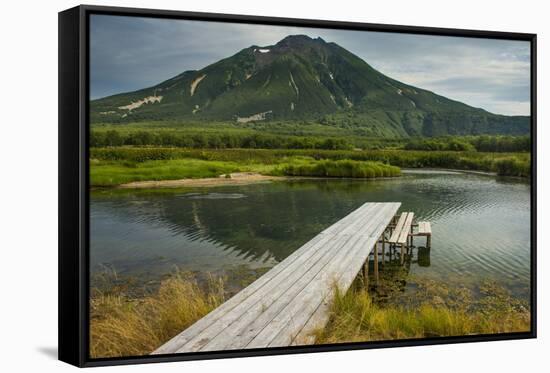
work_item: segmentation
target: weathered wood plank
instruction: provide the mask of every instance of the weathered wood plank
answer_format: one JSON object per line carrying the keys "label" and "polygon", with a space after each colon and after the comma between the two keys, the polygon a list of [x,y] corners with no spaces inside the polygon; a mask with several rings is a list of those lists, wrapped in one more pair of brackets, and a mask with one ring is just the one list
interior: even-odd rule
{"label": "weathered wood plank", "polygon": [[[349,271],[350,261],[357,261],[357,253],[363,251],[371,251],[364,247],[374,240],[369,235],[362,234],[353,236],[359,239],[352,245],[350,244],[346,250],[342,250],[334,258],[322,271],[318,271],[315,277],[308,284],[300,290],[302,292],[277,303],[286,306],[273,313],[276,317],[270,320],[266,327],[257,320],[250,329],[249,336],[257,332],[255,327],[262,327],[261,332],[254,340],[248,348],[264,343],[268,343],[268,339],[273,337],[278,332],[279,324],[284,322],[284,320],[292,320],[289,333],[296,335],[314,311],[313,308],[308,315],[309,309],[307,305],[311,302],[319,302],[331,291],[333,286],[343,272]],[[367,230],[370,227],[375,227],[378,219],[382,217],[384,211],[382,209],[365,225]],[[288,310],[294,302],[302,305],[302,309],[296,305],[296,310],[300,315],[294,314],[292,309]],[[360,270],[360,265],[354,274],[354,278]],[[306,294],[310,294],[312,298],[306,298]],[[366,257],[359,261],[361,265]]]}
{"label": "weathered wood plank", "polygon": [[322,262],[330,260],[334,252],[331,250],[336,246],[340,246],[341,242],[339,237],[335,236],[331,236],[319,249],[314,251],[312,256],[305,258],[303,257],[296,261],[296,265],[293,265],[284,270],[278,278],[279,281],[274,281],[269,286],[265,286],[251,297],[248,297],[235,307],[210,325],[204,330],[191,339],[182,347],[187,351],[197,351],[202,349],[202,348],[226,329],[235,324],[238,326],[242,324],[238,322],[245,314],[252,318],[262,313],[262,311],[268,308],[272,297],[278,297],[285,293],[295,282],[300,280],[306,270],[315,265],[321,260]]}
{"label": "weathered wood plank", "polygon": [[[252,307],[247,308],[245,304],[244,310],[238,318],[230,324],[225,327],[215,338],[203,346],[205,350],[217,350],[231,348],[241,348],[245,346],[252,337],[258,333],[264,326],[268,324],[284,305],[287,302],[294,298],[301,289],[307,287],[311,282],[316,273],[322,270],[334,257],[334,249],[345,251],[351,241],[357,240],[356,237],[351,236],[347,237],[338,237],[333,241],[336,243],[327,250],[328,254],[324,256],[305,272],[300,272],[298,276],[289,277],[287,281],[278,289],[262,298]],[[185,350],[195,350],[195,346],[184,346]],[[201,341],[205,341],[200,335]]]}
{"label": "weathered wood plank", "polygon": [[326,244],[332,237],[325,235],[318,235],[269,271],[257,280],[224,303],[219,307],[192,325],[181,333],[152,353],[157,354],[172,353],[193,338],[227,313],[242,303],[249,297],[254,295],[258,296],[260,288],[265,290],[267,284],[271,284],[275,280],[281,275],[286,275],[285,270],[293,270],[299,266],[303,260],[309,259],[315,252],[314,248],[319,244]]}
{"label": "weathered wood plank", "polygon": [[[353,230],[352,226],[342,230],[333,236],[338,244],[332,247],[327,249],[327,254],[312,266],[308,268],[301,268],[301,272],[297,272],[294,276],[287,278],[284,284],[278,285],[276,289],[261,299],[261,308],[256,307],[252,309],[248,309],[244,306],[246,313],[242,315],[239,319],[217,335],[215,339],[199,348],[207,350],[215,350],[231,348],[244,348],[248,342],[264,328],[287,303],[291,300],[304,288],[308,286],[312,286],[312,279],[330,263],[334,265],[339,262],[341,257],[346,256],[353,244],[353,240],[356,240],[361,236],[357,235],[348,234],[348,229]],[[194,351],[196,346],[185,345],[183,349]],[[202,343],[207,339],[201,334],[198,338]],[[380,210],[376,210],[373,214],[381,214]]]}
{"label": "weathered wood plank", "polygon": [[[294,308],[283,310],[279,315],[284,319],[278,324],[284,324],[282,327],[274,322],[268,326],[277,330],[277,326],[281,328],[276,337],[269,343],[268,347],[277,347],[300,343],[300,335],[307,338],[308,334],[315,330],[315,327],[320,327],[322,322],[325,322],[329,319],[317,312],[321,308],[322,312],[327,310],[326,305],[329,305],[334,295],[334,287],[337,286],[342,293],[346,292],[360,270],[362,264],[366,259],[371,250],[364,250],[365,246],[359,248],[353,255],[348,255],[342,266],[345,270],[336,279],[329,284],[325,283],[325,288],[328,284],[327,295],[321,299],[315,296],[319,293],[308,293],[313,290],[308,288],[294,299]],[[367,247],[372,247],[376,244],[382,231],[371,231],[366,242]],[[256,340],[246,347],[257,347],[262,344],[265,340],[258,341]],[[397,210],[398,206],[388,215],[387,224],[390,220]],[[311,294],[312,299],[310,301],[307,294]],[[326,272],[320,276],[327,276]],[[308,301],[302,303],[303,299]],[[311,316],[307,318],[309,312]],[[285,318],[288,322],[284,323]]]}
{"label": "weathered wood plank", "polygon": [[[310,333],[327,324],[329,317],[329,310],[334,294],[330,293],[320,304],[317,309],[292,341],[291,345],[301,345],[314,343],[314,336]],[[338,283],[340,291],[346,291],[343,289],[348,289],[355,278],[356,274],[361,270],[362,265],[367,259],[370,252],[363,252],[361,257],[357,258],[350,266],[348,271],[343,274]],[[387,227],[381,224],[372,233],[371,238],[375,239],[381,235]],[[389,219],[391,220],[399,207],[399,203],[393,206],[389,206]]]}
{"label": "weathered wood plank", "polygon": [[[292,341],[311,317],[322,301],[331,294],[334,286],[338,286],[338,274],[334,265],[324,271],[320,272],[310,286],[306,287],[262,330],[246,348],[256,348],[262,346],[274,347],[284,345],[290,345]],[[355,248],[364,247],[372,247],[374,238],[366,236],[361,236],[359,243]],[[345,257],[343,262],[344,266],[349,266],[356,256],[351,253]]]}
{"label": "weathered wood plank", "polygon": [[401,232],[402,228],[405,223],[408,214],[407,212],[403,212],[400,216],[395,227],[394,226],[393,231],[388,242],[393,243],[397,243],[397,241]]}
{"label": "weathered wood plank", "polygon": [[[286,279],[291,274],[302,268],[302,265],[309,260],[315,255],[318,245],[326,245],[329,241],[334,239],[333,235],[319,234],[257,280],[252,284],[247,287],[209,314],[162,346],[153,353],[157,354],[168,353],[176,351],[193,339],[198,339],[199,333],[205,333],[206,329],[215,330],[219,325],[215,323],[224,317],[228,318],[227,314],[232,311],[235,314],[234,308],[238,307],[239,311],[244,309],[242,304],[247,302],[247,298],[254,296],[253,304],[260,299],[272,289],[277,286],[279,281]],[[355,224],[370,213],[375,211],[379,204],[367,204],[362,208],[357,209],[352,213],[355,217],[354,224],[348,224],[348,227],[340,227],[340,231],[343,228],[351,229]]]}
{"label": "weathered wood plank", "polygon": [[410,233],[411,233],[411,229],[412,223],[414,217],[414,213],[410,211],[407,215],[405,222],[402,228],[398,238],[397,243],[402,245],[406,243]]}
{"label": "weathered wood plank", "polygon": [[419,222],[418,225],[418,234],[423,235],[427,235],[432,233],[431,228],[431,223],[429,222]]}
{"label": "weathered wood plank", "polygon": [[[308,242],[253,283],[206,316],[159,348],[154,353],[164,353],[220,350],[240,348],[251,348],[295,344],[302,336],[307,337],[310,332],[327,320],[327,308],[333,295],[334,286],[338,286],[342,291],[347,291],[378,239],[395,215],[401,203],[366,203],[329,227]],[[407,222],[405,217],[401,226]]]}

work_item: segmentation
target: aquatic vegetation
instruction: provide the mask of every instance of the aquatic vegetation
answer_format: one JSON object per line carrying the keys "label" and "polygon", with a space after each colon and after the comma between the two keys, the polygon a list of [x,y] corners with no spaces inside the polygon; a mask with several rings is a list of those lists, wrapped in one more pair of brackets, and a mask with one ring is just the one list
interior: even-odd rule
{"label": "aquatic vegetation", "polygon": [[364,161],[342,160],[333,161],[331,160],[320,160],[298,165],[291,164],[285,165],[279,170],[283,175],[296,176],[327,177],[371,178],[384,177],[391,177],[400,176],[401,172],[399,168],[379,162]]}
{"label": "aquatic vegetation", "polygon": [[451,336],[518,332],[530,331],[530,312],[527,304],[512,297],[506,290],[491,282],[481,282],[478,290],[481,296],[473,297],[471,289],[463,287],[452,288],[432,280],[417,279],[418,291],[404,299],[397,296],[383,305],[376,301],[376,296],[364,288],[356,287],[343,294],[336,289],[329,322],[326,327],[315,332],[316,343],[335,343]]}
{"label": "aquatic vegetation", "polygon": [[505,175],[522,177],[526,177],[530,175],[531,170],[531,166],[530,162],[517,158],[519,157],[510,156],[512,157],[503,158],[495,161],[495,166],[496,170],[499,175]]}

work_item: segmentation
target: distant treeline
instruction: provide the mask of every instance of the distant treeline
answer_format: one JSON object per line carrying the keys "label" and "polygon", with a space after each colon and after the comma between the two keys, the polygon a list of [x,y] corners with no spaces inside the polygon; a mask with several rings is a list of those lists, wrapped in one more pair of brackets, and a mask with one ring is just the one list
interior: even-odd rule
{"label": "distant treeline", "polygon": [[183,133],[164,131],[157,132],[142,130],[127,132],[120,132],[116,130],[98,131],[91,130],[90,146],[94,147],[121,146],[127,145],[136,146],[166,146],[188,148],[230,149],[235,148],[266,149],[316,149],[339,150],[353,149],[354,145],[345,138],[331,137],[324,138],[291,136],[264,134],[212,133]]}
{"label": "distant treeline", "polygon": [[531,141],[530,136],[494,136],[482,135],[480,136],[450,137],[416,139],[411,140],[405,144],[404,149],[409,150],[444,151],[468,151],[491,152],[528,152],[531,148]]}
{"label": "distant treeline", "polygon": [[531,145],[530,136],[477,136],[406,139],[372,139],[356,137],[318,136],[301,136],[264,133],[242,133],[230,130],[218,132],[207,131],[203,132],[167,131],[144,130],[144,129],[120,131],[115,129],[103,130],[92,130],[90,136],[90,147],[142,146],[151,146],[174,147],[197,149],[308,149],[343,150],[350,150],[356,148],[366,149],[401,148],[408,150],[441,151],[515,152],[529,152]]}

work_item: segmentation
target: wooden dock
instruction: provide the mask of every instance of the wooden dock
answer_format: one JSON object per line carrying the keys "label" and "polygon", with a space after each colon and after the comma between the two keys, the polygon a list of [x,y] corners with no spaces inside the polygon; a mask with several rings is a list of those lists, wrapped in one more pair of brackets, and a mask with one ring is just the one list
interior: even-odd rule
{"label": "wooden dock", "polygon": [[[312,331],[325,326],[329,317],[329,308],[336,285],[342,292],[346,292],[363,267],[372,251],[378,259],[378,242],[385,239],[386,228],[391,224],[401,203],[366,203],[359,208],[321,232],[261,277],[210,313],[157,349],[153,354],[160,354],[258,348],[275,347],[313,343]],[[379,260],[375,260],[375,272]]]}

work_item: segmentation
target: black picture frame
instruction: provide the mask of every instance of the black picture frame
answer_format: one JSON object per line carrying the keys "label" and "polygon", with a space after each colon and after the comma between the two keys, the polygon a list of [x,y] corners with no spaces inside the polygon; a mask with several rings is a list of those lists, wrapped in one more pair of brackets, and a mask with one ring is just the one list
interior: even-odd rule
{"label": "black picture frame", "polygon": [[[59,214],[59,320],[59,360],[82,367],[240,357],[395,347],[536,338],[537,323],[536,222],[537,179],[536,166],[537,123],[536,34],[391,25],[304,19],[283,18],[128,8],[81,5],[59,13]],[[89,144],[89,18],[91,14],[98,14],[241,23],[389,32],[394,33],[419,34],[528,41],[531,47],[531,277],[531,332],[368,342],[274,348],[130,357],[93,359],[89,357],[88,338],[89,314],[88,310],[89,282]]]}

